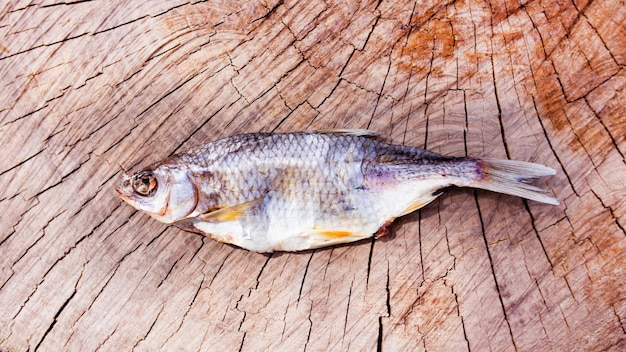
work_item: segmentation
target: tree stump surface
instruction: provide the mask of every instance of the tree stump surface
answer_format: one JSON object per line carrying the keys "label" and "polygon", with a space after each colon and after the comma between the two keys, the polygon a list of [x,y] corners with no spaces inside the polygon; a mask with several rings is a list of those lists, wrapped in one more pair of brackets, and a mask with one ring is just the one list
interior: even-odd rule
{"label": "tree stump surface", "polygon": [[[626,4],[622,1],[379,1],[113,1],[13,1],[0,5],[0,147],[0,349],[4,351],[183,350],[247,351],[556,350],[626,350],[626,47]],[[322,128],[366,128],[383,132],[386,142],[424,147],[439,153],[536,161],[557,169],[557,176],[538,181],[561,200],[556,207],[482,191],[454,189],[420,211],[399,219],[384,238],[320,250],[261,256],[159,223],[122,202],[113,191],[124,170],[134,170],[195,145],[241,132],[314,130]]]}

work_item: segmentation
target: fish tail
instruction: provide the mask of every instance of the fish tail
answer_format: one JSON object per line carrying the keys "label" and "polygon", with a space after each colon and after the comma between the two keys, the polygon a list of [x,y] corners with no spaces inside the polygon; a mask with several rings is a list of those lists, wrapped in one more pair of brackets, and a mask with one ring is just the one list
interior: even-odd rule
{"label": "fish tail", "polygon": [[556,171],[553,169],[540,164],[513,160],[491,159],[481,159],[476,161],[482,167],[481,174],[477,179],[468,185],[472,187],[515,196],[547,204],[558,205],[559,201],[555,198],[546,194],[547,191],[538,187],[528,184],[530,180],[545,176],[555,175]]}

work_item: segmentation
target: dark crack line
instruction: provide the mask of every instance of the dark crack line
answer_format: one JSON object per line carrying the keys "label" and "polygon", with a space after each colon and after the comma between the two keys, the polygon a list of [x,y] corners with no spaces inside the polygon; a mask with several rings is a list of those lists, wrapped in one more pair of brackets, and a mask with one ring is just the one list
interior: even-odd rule
{"label": "dark crack line", "polygon": [[135,120],[143,115],[163,100],[191,81],[199,76],[208,70],[208,67],[204,69],[194,73],[170,90],[150,104],[150,105],[136,115]]}
{"label": "dark crack line", "polygon": [[[468,351],[471,351],[471,348],[466,328],[466,323],[465,325],[464,319],[460,311],[460,306],[458,298],[458,294],[456,293],[454,289],[454,285],[450,285],[451,293],[452,293],[454,297],[457,310],[457,314],[459,317],[461,321],[461,325],[463,332],[464,337],[467,347]],[[444,279],[444,285],[448,286],[447,285],[447,284]]]}
{"label": "dark crack line", "polygon": [[[198,234],[196,234],[197,236],[200,240],[200,244],[193,254],[191,255],[189,260],[187,263],[187,264],[191,263],[194,258],[196,258],[196,257],[200,251],[205,245],[205,236]],[[206,262],[200,258],[198,256],[198,260],[200,260],[205,266],[206,264]]]}
{"label": "dark crack line", "polygon": [[145,245],[146,248],[149,247],[157,240],[168,230],[172,227],[167,226],[162,230],[155,236],[148,241]]}
{"label": "dark crack line", "polygon": [[422,282],[426,281],[425,276],[425,269],[423,252],[422,233],[422,210],[421,208],[418,212],[418,232],[419,252]]}
{"label": "dark crack line", "polygon": [[278,92],[278,95],[281,99],[285,107],[290,110],[288,114],[287,114],[272,128],[270,130],[271,133],[275,133],[275,132],[284,122],[288,120],[299,107],[307,103],[306,100],[300,102],[297,106],[293,108],[289,107],[285,99],[281,94],[282,93]]}
{"label": "dark crack line", "polygon": [[483,217],[480,206],[478,200],[477,192],[474,190],[474,196],[476,205],[478,212],[485,248],[489,261],[493,279],[495,284],[496,290],[498,294],[498,297],[505,321],[510,335],[511,341],[516,351],[518,350],[514,339],[512,329],[509,321],[507,312],[505,306],[500,288],[494,266],[493,260],[490,249],[485,230],[484,222]]}
{"label": "dark crack line", "polygon": [[574,27],[579,23],[581,18],[583,18],[587,19],[587,18],[584,14],[584,13],[590,6],[594,1],[595,0],[589,0],[582,9],[578,9],[575,2],[573,0],[572,2],[572,6],[576,9],[577,13],[577,15],[573,22],[570,25],[566,30],[565,33],[565,38],[569,39]]}
{"label": "dark crack line", "polygon": [[73,36],[69,36],[63,39],[56,41],[48,43],[40,44],[24,50],[2,57],[0,57],[0,61],[16,56],[22,54],[41,48],[46,47],[53,46],[59,44],[82,37],[87,35],[89,33],[83,33]]}
{"label": "dark crack line", "polygon": [[614,315],[615,315],[623,333],[624,334],[626,335],[626,324],[619,315],[615,307],[615,304],[612,305]]}
{"label": "dark crack line", "polygon": [[84,272],[84,267],[83,267],[76,282],[72,293],[61,306],[55,314],[52,322],[40,340],[35,347],[33,351],[37,351],[48,335],[52,330],[58,321],[59,317],[64,310],[72,299],[73,299],[77,292],[77,287],[81,279]]}
{"label": "dark crack line", "polygon": [[284,4],[284,0],[281,0],[270,9],[268,9],[268,12],[262,16],[251,21],[251,23],[254,23],[258,21],[262,21],[271,18],[273,14],[274,14],[277,12],[278,8]]}
{"label": "dark crack line", "polygon": [[91,158],[93,151],[88,153],[88,156],[86,160],[80,162],[78,166],[71,170],[67,173],[61,177],[59,181],[47,187],[40,191],[31,198],[35,198],[40,196],[40,195],[57,186],[64,182],[66,179],[76,172],[85,164],[91,160],[91,159]]}
{"label": "dark crack line", "polygon": [[620,155],[623,160],[626,160],[625,156],[621,151],[615,138],[608,127],[607,126],[600,116],[598,112],[594,109],[593,108],[589,101],[587,96],[583,97],[583,98],[586,104],[589,108],[590,110],[594,112],[594,115],[601,125],[611,140],[612,143],[615,149]]}
{"label": "dark crack line", "polygon": [[17,168],[23,165],[28,162],[34,158],[38,155],[42,153],[47,148],[43,148],[36,153],[21,161],[5,170],[1,172],[0,171],[0,176],[2,176],[8,172]]}
{"label": "dark crack line", "polygon": [[[244,332],[243,335],[242,340],[241,338],[241,343],[238,350],[240,352],[243,350],[243,346],[244,346],[246,335],[248,333]],[[245,317],[245,312],[244,315]]]}
{"label": "dark crack line", "polygon": [[[265,262],[261,268],[256,278],[256,282],[255,286],[248,291],[247,297],[251,297],[252,291],[257,290],[260,283],[260,278],[273,255],[271,252],[266,258]],[[242,294],[236,303],[234,309],[238,311],[243,313],[243,316],[237,331],[242,331],[241,329],[245,321],[247,316],[247,311],[239,309],[239,305],[244,298],[244,295]],[[243,345],[245,339],[246,333],[245,331],[240,348],[240,351]],[[221,319],[223,320],[226,318],[224,317]]]}
{"label": "dark crack line", "polygon": [[[106,120],[94,129],[90,131],[89,132],[86,136],[80,138],[70,143],[66,144],[66,147],[71,148],[75,147],[76,145],[89,139],[95,134],[104,128],[113,121],[117,119],[120,115],[121,114],[117,114]],[[52,135],[48,137],[48,140],[54,136]],[[94,104],[97,102],[92,102],[89,104]]]}
{"label": "dark crack line", "polygon": [[38,108],[23,115],[17,117],[12,120],[3,123],[2,126],[3,127],[16,122],[33,115],[38,112],[43,110],[49,106],[46,101],[46,103],[45,104]]}
{"label": "dark crack line", "polygon": [[548,135],[547,130],[539,113],[537,109],[536,101],[535,96],[532,96],[533,104],[535,111],[536,111],[537,119],[542,128],[543,133],[546,140],[551,150],[553,155],[561,167],[561,170],[566,177],[570,186],[572,190],[576,195],[578,197],[580,197],[573,183],[572,179],[568,173],[563,163],[553,145]]}
{"label": "dark crack line", "polygon": [[378,12],[378,13],[374,22],[361,48],[356,49],[362,52],[364,51],[371,37],[374,32],[377,25],[381,17],[381,16],[380,12],[376,9],[380,3],[381,0],[379,0],[379,2],[374,10]]}
{"label": "dark crack line", "polygon": [[[11,231],[4,239],[0,240],[0,248],[7,241],[16,233],[17,233],[16,229],[18,225],[22,222],[27,213],[40,204],[39,198],[35,198],[36,201],[24,211],[20,214],[18,221],[14,224],[13,223]],[[0,292],[2,289],[6,282],[1,285],[0,286]],[[15,195],[15,196],[19,195],[19,193]]]}
{"label": "dark crack line", "polygon": [[[104,188],[114,177],[118,176],[121,170],[116,171],[118,172],[113,173],[110,177],[105,180],[103,180],[96,190],[93,195],[83,202],[79,208],[72,216],[72,217],[76,217],[87,205],[88,204],[96,198]],[[119,204],[110,212],[112,213],[119,208]]]}
{"label": "dark crack line", "polygon": [[532,227],[536,237],[549,264],[550,264],[551,270],[554,270],[554,266],[547,252],[544,244],[542,239],[536,226],[536,221],[532,213],[528,204],[528,202],[526,199],[522,199],[525,209],[527,213],[530,218]]}
{"label": "dark crack line", "polygon": [[[78,317],[74,322],[72,326],[72,331],[76,331],[76,327],[86,312],[89,312],[98,299],[107,287],[117,272],[123,260],[132,253],[136,251],[141,245],[139,244],[133,249],[128,253],[123,256],[116,264],[115,268],[111,272],[111,274],[100,288],[100,289],[91,301],[89,305]],[[73,334],[69,336],[64,345],[65,346],[68,344],[73,335]],[[120,226],[121,228],[126,222]],[[105,340],[101,345],[107,341]],[[112,334],[115,332],[114,330]]]}
{"label": "dark crack line", "polygon": [[[140,125],[135,122],[133,127],[132,127],[128,130],[126,134],[122,135],[117,141],[115,141],[106,149],[100,154],[98,155],[100,156],[104,155],[111,150],[120,143],[126,138],[131,135],[131,134],[135,129],[139,127],[139,126]],[[116,115],[119,116],[119,115],[120,114]]]}
{"label": "dark crack line", "polygon": [[194,2],[186,1],[171,7],[167,9],[153,15],[151,15],[149,16],[154,18],[160,16],[161,16],[178,8],[183,7],[188,5],[192,5],[192,6],[200,2],[206,2],[204,1],[198,1]]}
{"label": "dark crack line", "polygon": [[371,267],[375,244],[375,238],[373,235],[370,241],[370,247],[369,251],[367,267],[366,276],[366,288],[369,287],[369,283],[371,272]]}
{"label": "dark crack line", "polygon": [[236,249],[235,248],[231,248],[231,250],[222,261],[221,263],[209,281],[208,286],[209,287],[211,287],[218,274],[219,274],[229,258]]}
{"label": "dark crack line", "polygon": [[585,17],[586,21],[588,24],[594,31],[602,43],[603,43],[604,47],[611,57],[614,62],[618,67],[621,66],[611,50],[609,48],[604,38],[601,36],[596,27],[595,28],[589,19],[584,13],[586,8],[590,7],[588,6],[595,0],[590,0],[585,6],[582,12],[582,16]]}
{"label": "dark crack line", "polygon": [[600,196],[595,192],[591,186],[589,186],[589,188],[591,192],[598,200],[601,204],[604,209],[609,211],[610,214],[616,226],[621,230],[622,234],[626,235],[626,230],[618,221],[619,217],[615,214],[614,209],[610,206],[606,205]]}
{"label": "dark crack line", "polygon": [[119,325],[120,324],[116,325],[112,332],[107,335],[102,342],[100,342],[98,346],[95,350],[96,352],[100,351],[103,347],[111,338],[117,331]]}
{"label": "dark crack line", "polygon": [[384,333],[382,317],[379,317],[378,322],[378,327],[377,346],[377,352],[382,352],[383,348],[383,335]]}
{"label": "dark crack line", "polygon": [[86,234],[80,237],[73,245],[66,249],[62,255],[56,260],[44,274],[43,277],[45,278],[56,266],[58,264],[62,261],[76,248],[87,238],[91,237],[92,234],[109,219],[110,219],[113,213],[119,208],[121,204],[118,204],[103,220],[94,227]]}
{"label": "dark crack line", "polygon": [[177,334],[179,332],[183,325],[187,316],[189,313],[203,286],[202,284],[205,280],[205,276],[203,274],[203,278],[198,287],[191,301],[187,307],[187,309],[183,315],[177,328],[171,335],[167,337],[164,342],[159,348],[159,350],[164,350],[164,346],[167,345],[171,338]]}
{"label": "dark crack line", "polygon": [[[497,113],[499,123],[500,131],[502,139],[503,146],[505,150],[506,155],[508,159],[511,159],[509,148],[507,142],[502,115],[502,109],[501,107],[496,78],[494,58],[494,54],[493,51],[491,56],[490,54],[491,67],[492,79],[494,88],[494,92],[495,98],[498,114]],[[493,41],[491,41],[491,47],[493,50]]]}
{"label": "dark crack line", "polygon": [[52,216],[42,228],[41,231],[41,236],[38,237],[24,252],[11,266],[11,270],[19,262],[23,259],[34,246],[38,244],[38,243],[42,238],[46,236],[46,230],[51,223],[57,218],[64,213],[65,213],[66,210],[62,210],[62,211]]}
{"label": "dark crack line", "polygon": [[74,1],[65,1],[48,4],[38,5],[42,8],[47,8],[59,6],[63,5],[64,6],[69,5],[73,5],[82,3],[91,2],[95,0],[76,0]]}
{"label": "dark crack line", "polygon": [[131,350],[134,351],[138,347],[141,342],[145,341],[150,333],[153,329],[160,316],[163,312],[163,307],[161,307],[161,309],[154,320],[149,328],[145,334],[139,339],[138,339]]}
{"label": "dark crack line", "polygon": [[308,320],[309,324],[309,328],[308,331],[307,336],[303,350],[305,352],[306,352],[308,345],[310,341],[313,324],[313,322],[311,318],[311,310],[309,310]]}
{"label": "dark crack line", "polygon": [[[240,92],[236,86],[235,88],[240,95],[247,101],[250,106],[264,97],[270,92],[275,89],[278,91],[277,87],[279,83],[280,83],[292,72],[298,68],[301,64],[306,62],[305,58],[301,57],[299,61],[285,72],[278,80],[267,89],[253,99],[249,100],[244,96]],[[291,47],[290,45],[285,48]],[[286,104],[284,105],[289,108]],[[234,87],[234,81],[233,84]]]}
{"label": "dark crack line", "polygon": [[378,321],[377,352],[381,352],[383,348],[384,334],[384,330],[383,317],[391,317],[391,306],[390,277],[390,273],[389,262],[387,259],[386,282],[385,288],[386,294],[386,306],[387,312],[386,316],[379,316]]}
{"label": "dark crack line", "polygon": [[94,32],[90,34],[92,35],[96,35],[110,31],[133,23],[141,20],[144,19],[151,17],[150,15],[145,15],[140,17],[124,22],[114,26],[97,31]]}
{"label": "dark crack line", "polygon": [[173,271],[176,266],[185,254],[184,252],[178,259],[174,261],[169,270],[164,277],[159,283],[156,288],[160,288],[161,286],[167,279]]}
{"label": "dark crack line", "polygon": [[354,282],[355,281],[351,281],[349,292],[347,299],[347,305],[345,313],[344,324],[343,329],[342,342],[343,342],[346,336],[347,330],[348,320],[350,309],[350,304]]}
{"label": "dark crack line", "polygon": [[313,250],[307,262],[302,278],[300,288],[298,294],[297,301],[297,305],[299,304],[304,286],[305,282],[308,272],[310,264],[315,253]]}
{"label": "dark crack line", "polygon": [[[372,112],[372,114],[366,128],[369,129],[377,111],[380,103],[380,101],[383,95],[383,91],[386,85],[389,74],[390,73],[393,61],[391,58],[392,54],[394,50],[395,46],[392,46],[389,53],[389,63],[383,82],[379,91],[377,94],[377,98],[376,103]],[[393,125],[393,123],[390,124]]]}

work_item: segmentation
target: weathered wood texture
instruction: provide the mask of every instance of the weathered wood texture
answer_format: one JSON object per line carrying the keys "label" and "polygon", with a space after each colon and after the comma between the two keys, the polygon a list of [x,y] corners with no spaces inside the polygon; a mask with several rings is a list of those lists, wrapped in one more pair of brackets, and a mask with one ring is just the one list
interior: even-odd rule
{"label": "weathered wood texture", "polygon": [[[0,218],[0,349],[7,351],[42,350],[287,350],[291,351],[364,350],[626,350],[626,67],[626,4],[622,1],[391,1],[123,1],[4,1],[0,6]],[[112,189],[122,171],[153,162],[187,147],[238,132],[307,130],[332,127],[368,128],[384,132],[390,142],[421,146],[448,154],[511,158],[544,163],[558,170],[558,175],[542,182],[563,202],[555,207],[480,191],[453,190],[421,211],[399,220],[387,238],[296,254],[260,255],[231,247],[159,223],[123,204]]]}

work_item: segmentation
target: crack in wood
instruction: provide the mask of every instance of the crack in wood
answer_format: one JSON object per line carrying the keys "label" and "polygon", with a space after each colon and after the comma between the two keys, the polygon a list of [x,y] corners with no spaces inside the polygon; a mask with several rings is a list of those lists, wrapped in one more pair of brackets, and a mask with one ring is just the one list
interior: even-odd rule
{"label": "crack in wood", "polygon": [[517,347],[509,319],[500,288],[494,265],[494,262],[492,257],[489,243],[487,239],[486,231],[485,227],[482,212],[478,200],[477,192],[474,190],[474,196],[480,222],[481,230],[486,252],[491,269],[492,277],[493,278],[499,301],[503,314],[504,320],[507,326],[512,345],[517,352]]}
{"label": "crack in wood", "polygon": [[58,321],[58,319],[61,314],[65,309],[71,300],[73,299],[77,292],[77,287],[83,275],[84,271],[84,265],[74,286],[74,288],[71,294],[65,301],[57,311],[54,316],[53,319],[48,328],[34,348],[34,351],[37,351],[41,345],[45,340],[47,336],[52,330]]}
{"label": "crack in wood", "polygon": [[152,331],[161,314],[163,313],[163,306],[161,306],[161,308],[150,326],[143,336],[139,339],[136,342],[133,346],[131,350],[131,351],[135,351],[135,350],[140,344],[146,340],[148,336]]}
{"label": "crack in wood", "polygon": [[602,206],[605,210],[609,211],[609,212],[614,224],[619,228],[622,234],[626,237],[626,230],[619,221],[619,217],[615,214],[615,210],[610,206],[605,204],[605,203],[599,194],[598,195],[590,185],[589,189],[592,194],[596,197]]}
{"label": "crack in wood", "polygon": [[31,52],[42,48],[49,47],[65,43],[69,41],[81,38],[88,35],[88,33],[83,33],[76,35],[72,36],[68,36],[65,38],[60,40],[42,44],[36,45],[30,48],[23,50],[4,56],[0,57],[0,61],[13,57]]}
{"label": "crack in wood", "polygon": [[166,338],[161,346],[159,346],[159,350],[164,350],[164,348],[169,342],[173,337],[179,333],[184,323],[196,300],[202,288],[206,277],[202,274],[202,279],[198,285],[197,289],[189,304],[188,304],[185,312],[180,320],[180,322],[174,332],[173,332]]}
{"label": "crack in wood", "polygon": [[[43,105],[39,107],[34,110],[30,111],[23,115],[17,117],[13,119],[2,123],[1,127],[4,127],[9,125],[20,121],[28,117],[32,116],[36,113],[41,111],[49,107],[49,104],[46,103],[49,101],[45,101],[47,102]],[[0,176],[4,173],[3,171],[0,175]]]}
{"label": "crack in wood", "polygon": [[[598,121],[602,126],[605,132],[606,132],[610,139],[615,151],[617,151],[623,160],[626,160],[626,156],[621,151],[613,133],[611,131],[607,126],[605,122],[601,117],[599,112],[595,110],[589,100],[588,95],[585,95],[583,98],[588,108],[593,111],[594,115]],[[614,76],[610,77],[613,78]]]}
{"label": "crack in wood", "polygon": [[537,119],[541,126],[544,132],[544,136],[551,150],[552,154],[555,158],[561,167],[561,170],[566,177],[570,186],[571,190],[577,195],[575,196],[580,196],[576,188],[573,183],[572,179],[560,158],[558,153],[555,149],[551,140],[549,136],[545,125],[538,110],[536,101],[535,96],[531,96],[533,101],[533,105],[536,113]]}
{"label": "crack in wood", "polygon": [[296,302],[298,306],[299,305],[301,297],[302,297],[302,293],[304,286],[305,282],[311,262],[315,253],[315,250],[313,250],[310,255],[302,275],[302,279],[300,285]]}
{"label": "crack in wood", "polygon": [[618,313],[616,308],[615,305],[620,302],[618,302],[612,305],[613,312],[615,316],[616,317],[624,335],[626,335],[626,323]]}
{"label": "crack in wood", "polygon": [[[177,285],[178,272],[190,265],[200,271],[194,278],[184,303],[150,304],[150,311],[136,318],[108,317],[105,329],[89,342],[94,349],[127,349],[134,345],[139,350],[162,344],[161,349],[182,346],[189,334],[198,333],[187,347],[201,349],[220,348],[212,343],[227,341],[233,349],[284,348],[288,342],[294,349],[317,350],[323,347],[344,349],[437,348],[436,343],[456,342],[459,349],[497,348],[495,341],[508,345],[509,334],[515,349],[529,349],[523,336],[534,329],[549,348],[564,348],[582,340],[564,338],[568,331],[578,331],[593,321],[611,321],[612,328],[603,331],[626,335],[621,302],[587,302],[601,284],[596,265],[608,265],[612,256],[597,238],[578,233],[582,226],[576,220],[586,206],[601,206],[602,233],[619,228],[626,235],[616,195],[604,193],[618,186],[607,176],[607,163],[624,161],[619,130],[612,123],[616,112],[594,102],[599,96],[620,85],[624,67],[618,65],[618,72],[590,80],[592,90],[574,100],[566,95],[572,81],[554,68],[564,48],[581,45],[581,34],[598,36],[593,38],[598,50],[606,50],[607,63],[619,63],[621,53],[597,21],[599,2],[551,4],[533,1],[520,4],[481,4],[448,1],[424,6],[418,1],[320,4],[254,1],[247,6],[233,7],[208,1],[167,4],[166,8],[119,7],[121,11],[102,14],[90,29],[90,23],[54,23],[20,53],[4,51],[18,36],[26,36],[37,27],[10,28],[16,17],[5,17],[19,9],[6,8],[0,28],[13,35],[0,45],[1,54],[13,54],[9,60],[20,76],[6,83],[21,103],[0,109],[12,131],[50,112],[58,114],[59,124],[28,142],[36,144],[1,169],[0,180],[9,186],[0,198],[0,205],[6,210],[16,207],[0,242],[0,248],[15,248],[11,262],[25,250],[18,267],[11,266],[1,274],[7,280],[0,285],[0,303],[9,303],[11,316],[26,298],[15,322],[0,330],[0,346],[18,349],[75,349],[96,324],[90,321],[109,298],[114,286],[142,261],[137,257],[169,241],[162,227],[105,192],[123,168],[121,164],[132,164],[131,169],[143,161],[115,149],[138,141],[162,137],[160,130],[173,125],[173,118],[182,114],[202,112],[184,123],[192,123],[173,146],[172,154],[216,127],[230,134],[251,120],[249,116],[257,106],[269,101],[281,110],[270,122],[257,125],[279,132],[294,127],[326,123],[326,112],[345,94],[344,88],[355,94],[355,100],[366,96],[366,113],[360,122],[368,127],[385,126],[393,138],[414,146],[410,136],[422,133],[425,124],[425,145],[437,145],[440,122],[455,113],[464,114],[464,122],[459,114],[458,136],[463,135],[464,154],[480,151],[472,139],[480,135],[487,144],[498,126],[507,155],[519,156],[512,139],[518,122],[543,130],[545,140],[565,176],[548,182],[561,193],[562,206],[541,219],[534,206],[524,201],[523,211],[515,213],[515,219],[533,227],[527,232],[519,230],[517,239],[523,238],[536,248],[522,249],[523,241],[514,243],[498,236],[488,244],[494,226],[474,195],[478,216],[472,214],[462,226],[475,227],[479,221],[486,249],[464,241],[448,225],[450,209],[458,204],[442,203],[415,216],[418,222],[410,225],[418,237],[411,245],[411,264],[416,266],[408,279],[405,264],[390,257],[400,241],[371,241],[368,249],[353,247],[361,255],[357,276],[337,276],[335,268],[340,265],[348,271],[356,261],[345,254],[346,249],[314,250],[295,261],[276,256],[251,271],[249,286],[231,297],[219,290],[244,252],[211,244],[204,238],[185,237],[182,246],[167,247],[167,263],[151,262],[151,266],[160,270],[157,277],[144,275],[143,283],[152,280],[160,295]],[[11,308],[8,289],[29,272],[21,268],[25,257],[34,257],[36,249],[50,244],[52,228],[62,228],[66,221],[70,238],[55,258],[47,258],[48,267],[33,267],[51,279],[73,259],[91,263],[72,293],[69,286],[51,309],[46,319],[52,319],[36,330],[21,331],[20,320],[42,295],[43,301],[49,281],[29,278],[29,286],[38,283],[34,292],[24,291]],[[53,53],[49,60],[75,55],[69,64],[75,69],[84,53],[67,49],[89,42],[86,48],[94,61],[104,55],[112,61],[106,66],[86,65],[86,73],[74,82],[50,83],[43,97],[29,95],[36,83],[41,90],[54,73],[51,70],[29,83],[19,58],[28,59],[40,53]],[[522,252],[532,283],[521,289],[522,299],[512,305],[509,273],[504,273],[494,243],[510,244]],[[583,146],[588,135],[577,129],[578,136],[567,130],[575,120],[569,104],[585,105],[594,115],[610,158],[593,156],[594,147]],[[78,202],[53,217],[53,225],[41,218],[34,229],[35,212],[56,205],[51,203],[84,177],[100,178],[83,186]],[[89,273],[109,258],[100,252],[118,244],[126,232],[146,226],[142,245],[131,241],[106,269],[109,271],[94,279]],[[253,89],[245,86],[261,60],[290,58],[289,67],[263,68],[272,81]],[[97,2],[86,0],[27,5],[28,15],[44,6],[49,12],[96,8]],[[138,44],[140,49],[125,56],[92,45],[121,36],[137,35],[123,45]],[[122,90],[122,99],[114,107],[125,106],[119,113],[103,110],[99,100],[76,98],[94,93],[91,90],[108,89],[101,100],[110,100],[110,92]],[[50,153],[63,164],[43,170],[36,176],[47,179],[39,189],[31,183],[11,180],[28,176]],[[205,93],[195,89],[202,85],[222,84],[230,97],[204,97],[211,102],[198,103],[189,97]],[[289,90],[294,79],[318,79],[317,93],[297,95],[294,99]],[[603,169],[582,179],[572,156],[593,157],[588,164]],[[478,248],[484,269],[461,279],[473,258],[464,254]],[[445,39],[437,32],[437,25],[451,35],[452,57],[438,56]],[[85,131],[71,121],[95,112],[103,114]],[[520,324],[520,310],[538,309],[534,322],[542,327]],[[448,302],[429,302],[434,281],[447,295]],[[425,319],[444,319],[455,323],[454,333],[446,330],[446,324],[437,324],[439,337]],[[431,262],[434,254],[428,248],[432,233],[440,236],[437,258],[446,262]],[[196,65],[206,65],[205,55],[220,52],[219,61],[199,74]],[[620,344],[609,337],[604,343],[585,342],[581,348],[595,349]],[[277,292],[279,280],[291,279],[286,306],[280,301],[286,293]],[[103,175],[90,154],[112,160]],[[428,34],[422,53],[410,41],[419,33]],[[208,22],[193,28],[185,16],[191,11]],[[590,75],[599,75],[589,51],[584,54]],[[129,301],[116,303],[117,308],[136,304],[142,295],[134,291]],[[554,95],[554,104],[561,104],[561,111],[545,107],[546,94]],[[39,232],[30,233],[29,242],[19,244],[19,236],[26,230],[46,232],[38,239]],[[572,146],[562,144],[565,139],[584,148],[584,154],[569,153]],[[370,56],[377,60],[361,72],[355,68]],[[122,343],[123,338],[130,336],[126,324],[137,323],[138,328],[131,339]],[[481,117],[475,125],[475,116],[498,109],[498,118]],[[401,67],[400,60],[417,60],[425,66]],[[177,65],[158,72],[162,79],[152,78],[160,67],[173,60]],[[469,295],[475,294],[480,303],[467,309]],[[434,233],[427,217],[436,212],[438,215],[431,219],[440,230]],[[572,313],[579,305],[587,314],[583,319]],[[218,247],[221,261],[207,260]],[[501,306],[481,302],[498,296]],[[109,214],[95,214],[103,201]],[[279,44],[267,41],[267,35],[279,35]],[[540,252],[548,259],[550,272],[543,265]],[[45,124],[55,124],[56,115],[45,118]],[[418,296],[405,312],[401,305]],[[539,255],[539,273],[531,255]],[[561,132],[557,123],[563,118],[566,130]],[[285,269],[297,262],[299,272]],[[594,313],[612,306],[613,313]],[[508,30],[528,31],[517,37]],[[463,104],[463,112],[447,104]],[[263,305],[255,300],[260,297],[272,303]],[[192,67],[182,76],[175,70]],[[375,120],[386,113],[392,116],[387,120]],[[128,123],[122,117],[126,114],[136,119]],[[486,282],[486,290],[471,281]],[[339,309],[326,317],[324,309]],[[152,121],[153,112],[159,110],[159,119]],[[551,91],[542,91],[547,79]],[[267,319],[277,330],[273,336]],[[179,309],[170,325],[172,310]],[[479,329],[498,326],[486,333]],[[496,285],[491,287],[488,269]],[[362,78],[370,74],[379,75],[373,79]],[[509,330],[503,325],[501,308]],[[229,336],[217,338],[219,330]],[[65,32],[54,32],[62,24]],[[285,260],[282,268],[273,264]],[[185,78],[189,83],[176,87]]]}

